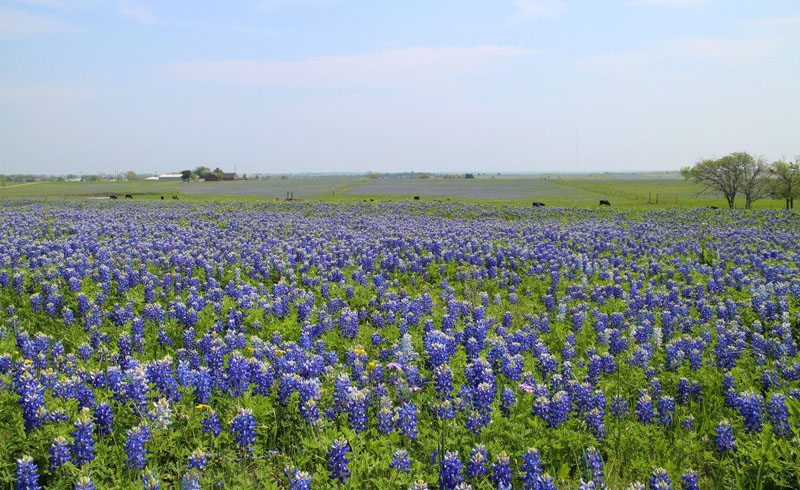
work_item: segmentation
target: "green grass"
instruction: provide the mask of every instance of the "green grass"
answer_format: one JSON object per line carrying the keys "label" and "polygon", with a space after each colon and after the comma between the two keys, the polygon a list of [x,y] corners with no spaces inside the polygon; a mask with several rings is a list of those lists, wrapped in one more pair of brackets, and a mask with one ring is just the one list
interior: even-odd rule
{"label": "green grass", "polygon": [[[619,177],[587,176],[552,179],[553,184],[573,189],[592,192],[618,198],[644,208],[673,207],[686,208],[716,206],[722,208],[727,208],[727,203],[723,197],[715,194],[704,192],[705,186],[675,176],[671,178],[655,178],[646,175],[641,178],[623,178]],[[754,209],[781,209],[784,203],[780,200],[762,199],[754,203]],[[744,207],[744,199],[742,195],[737,201],[737,207]]]}
{"label": "green grass", "polygon": [[[293,193],[294,199],[331,201],[408,200],[420,195],[421,200],[446,200],[477,203],[486,202],[527,206],[533,201],[541,201],[552,207],[594,208],[601,199],[609,200],[614,208],[631,209],[687,208],[715,206],[725,208],[727,203],[721,196],[704,192],[704,186],[682,179],[677,173],[644,173],[640,174],[617,174],[565,175],[548,177],[503,175],[495,176],[481,176],[475,179],[369,179],[359,176],[285,176],[266,179],[230,182],[160,182],[140,181],[118,182],[41,182],[0,186],[0,198],[25,198],[48,199],[105,197],[111,194],[132,194],[135,199],[159,199],[162,195],[169,200],[174,194],[183,200],[199,201],[218,200],[224,201],[237,200],[260,201],[285,199],[288,193]],[[753,204],[757,209],[781,209],[784,203],[780,200],[762,199]],[[736,207],[743,207],[743,199],[739,199]]]}

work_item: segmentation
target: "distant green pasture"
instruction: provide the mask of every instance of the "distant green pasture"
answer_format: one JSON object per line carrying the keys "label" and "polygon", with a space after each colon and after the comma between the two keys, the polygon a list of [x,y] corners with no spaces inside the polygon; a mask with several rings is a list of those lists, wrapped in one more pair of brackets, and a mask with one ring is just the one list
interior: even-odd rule
{"label": "distant green pasture", "polygon": [[[284,200],[288,193],[298,200],[353,201],[412,200],[415,195],[422,200],[446,200],[468,202],[489,202],[529,206],[532,201],[540,201],[551,207],[597,207],[600,199],[611,201],[612,207],[626,209],[683,208],[717,206],[724,209],[727,205],[721,196],[704,192],[704,186],[682,179],[677,173],[569,175],[543,177],[516,175],[480,176],[476,179],[412,178],[392,178],[370,179],[359,176],[277,176],[268,179],[225,182],[134,181],[118,182],[40,182],[0,186],[0,198],[43,198],[47,199],[104,197],[131,194],[136,199],[171,199],[174,195],[183,200]],[[755,203],[754,208],[783,208],[783,201],[764,199]],[[737,201],[737,207],[744,207],[742,198]]]}

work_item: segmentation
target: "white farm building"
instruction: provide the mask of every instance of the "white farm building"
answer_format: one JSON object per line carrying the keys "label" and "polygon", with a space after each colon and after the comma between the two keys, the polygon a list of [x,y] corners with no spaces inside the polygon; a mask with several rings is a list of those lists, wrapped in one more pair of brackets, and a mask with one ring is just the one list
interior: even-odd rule
{"label": "white farm building", "polygon": [[182,180],[182,175],[178,173],[179,174],[162,174],[158,176],[158,180],[161,181],[178,181]]}

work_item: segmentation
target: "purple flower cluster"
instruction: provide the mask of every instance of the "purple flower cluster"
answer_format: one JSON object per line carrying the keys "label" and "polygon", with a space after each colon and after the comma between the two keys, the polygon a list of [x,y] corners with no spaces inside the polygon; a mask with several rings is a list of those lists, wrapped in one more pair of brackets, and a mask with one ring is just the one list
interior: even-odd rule
{"label": "purple flower cluster", "polygon": [[247,408],[241,408],[235,417],[230,421],[230,428],[239,447],[247,451],[252,451],[251,447],[256,438],[256,430],[257,424],[255,418],[251,409]]}
{"label": "purple flower cluster", "polygon": [[[540,437],[589,442],[597,446],[574,458],[573,487],[602,488],[620,466],[609,446],[618,434],[646,435],[662,446],[689,440],[715,459],[706,465],[723,468],[724,453],[747,450],[767,437],[780,446],[790,445],[797,421],[790,409],[799,392],[800,364],[796,334],[800,228],[790,214],[759,212],[725,215],[691,211],[598,214],[587,210],[532,211],[511,206],[442,205],[294,203],[263,205],[121,206],[87,203],[79,207],[63,204],[25,204],[23,210],[4,207],[0,215],[0,288],[3,352],[0,356],[0,391],[9,394],[15,414],[7,418],[38,445],[46,484],[75,485],[75,474],[59,467],[84,467],[103,453],[120,455],[130,487],[148,466],[170,482],[196,489],[213,455],[198,449],[189,456],[185,474],[167,475],[146,449],[187,429],[198,437],[190,447],[214,447],[213,464],[273,463],[272,450],[293,438],[347,432],[363,459],[389,447],[401,447],[384,463],[404,485],[421,476],[443,488],[555,488],[536,450],[519,447],[518,426]],[[327,453],[329,478],[344,484],[350,476],[351,445],[342,438]],[[311,488],[310,470],[288,453],[275,458],[291,489]],[[17,487],[38,488],[38,469],[31,458],[17,462]],[[697,488],[699,476],[665,453],[663,466],[682,471],[683,488]],[[262,415],[264,407],[274,408],[280,429],[259,427],[252,409]],[[671,488],[669,474],[657,469],[648,480],[650,488]],[[155,473],[145,472],[142,482],[151,489],[161,485]],[[432,433],[440,435],[436,456],[428,462]],[[641,469],[645,455],[628,454]]]}
{"label": "purple flower cluster", "polygon": [[327,455],[329,477],[333,480],[337,480],[343,484],[350,476],[350,471],[348,467],[349,461],[347,455],[350,451],[350,445],[346,439],[340,438],[332,444]]}

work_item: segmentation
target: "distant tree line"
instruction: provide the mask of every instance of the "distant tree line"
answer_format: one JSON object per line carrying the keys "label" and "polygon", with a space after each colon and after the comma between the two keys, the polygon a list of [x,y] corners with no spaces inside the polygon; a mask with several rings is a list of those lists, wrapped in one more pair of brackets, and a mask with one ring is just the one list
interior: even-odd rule
{"label": "distant tree line", "polygon": [[785,209],[793,209],[794,199],[800,197],[800,156],[796,157],[794,162],[780,160],[770,164],[763,158],[757,158],[746,152],[735,152],[718,159],[705,159],[682,169],[681,174],[686,178],[705,185],[704,192],[717,192],[725,198],[729,208],[734,209],[737,195],[745,198],[745,209],[750,209],[755,201],[765,198],[781,199],[785,201]]}
{"label": "distant tree line", "polygon": [[115,180],[115,175],[99,174],[86,174],[82,175],[76,174],[59,175],[39,174],[0,174],[0,184],[13,183],[42,182],[61,182],[75,180],[90,181]]}
{"label": "distant tree line", "polygon": [[[194,170],[187,169],[180,172],[184,181],[205,179],[209,174],[214,175],[217,179],[222,180],[225,173],[225,171],[218,167],[212,169],[206,166],[196,166]],[[247,180],[246,174],[243,174],[242,179]]]}

